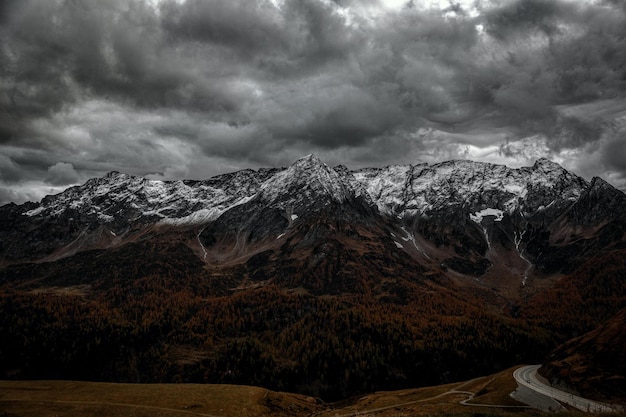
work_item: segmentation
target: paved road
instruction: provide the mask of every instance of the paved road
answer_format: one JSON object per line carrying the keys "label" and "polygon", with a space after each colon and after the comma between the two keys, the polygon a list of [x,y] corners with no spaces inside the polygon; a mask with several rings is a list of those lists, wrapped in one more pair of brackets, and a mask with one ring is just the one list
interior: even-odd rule
{"label": "paved road", "polygon": [[522,387],[528,388],[538,393],[559,401],[559,402],[568,404],[580,410],[590,412],[606,412],[617,411],[614,407],[608,404],[603,403],[580,397],[555,388],[545,383],[544,379],[537,375],[537,371],[541,365],[531,365],[519,368],[514,371],[513,375],[517,383]]}

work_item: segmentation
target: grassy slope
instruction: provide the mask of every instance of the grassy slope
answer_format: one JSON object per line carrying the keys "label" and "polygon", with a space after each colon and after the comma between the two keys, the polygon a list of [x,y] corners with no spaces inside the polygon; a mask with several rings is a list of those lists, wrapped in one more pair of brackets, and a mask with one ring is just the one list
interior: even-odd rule
{"label": "grassy slope", "polygon": [[122,417],[215,415],[224,416],[265,416],[274,413],[282,414],[283,405],[290,410],[298,410],[306,415],[317,409],[316,401],[309,397],[285,393],[274,393],[262,388],[245,386],[225,385],[179,384],[130,384],[65,381],[0,381],[0,409],[9,415],[24,416],[40,416],[49,414],[67,417],[113,415]]}
{"label": "grassy slope", "polygon": [[458,403],[469,396],[458,391],[467,391],[475,394],[471,404],[521,405],[513,400],[508,395],[516,386],[512,376],[512,368],[500,373],[463,382],[434,387],[374,393],[336,403],[322,403],[310,397],[273,391],[250,386],[183,384],[128,384],[63,381],[0,381],[0,413],[5,416],[15,416],[24,417],[50,415],[69,417],[110,416],[130,417],[157,416],[308,416],[365,415],[388,416],[420,416],[425,415],[448,416],[541,416],[538,411],[521,408],[490,408],[462,405]]}

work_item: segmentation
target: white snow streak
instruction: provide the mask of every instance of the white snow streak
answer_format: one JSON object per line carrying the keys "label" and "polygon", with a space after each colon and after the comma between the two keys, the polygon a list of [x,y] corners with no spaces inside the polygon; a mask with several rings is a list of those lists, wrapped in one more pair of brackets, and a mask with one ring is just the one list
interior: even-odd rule
{"label": "white snow streak", "polygon": [[481,224],[481,228],[485,237],[488,246],[488,250],[491,249],[491,245],[487,229],[483,226]]}
{"label": "white snow streak", "polygon": [[204,231],[204,228],[198,232],[197,237],[198,242],[203,252],[203,259],[206,263],[207,255],[208,254],[206,250],[206,249],[202,243],[200,238],[200,234]]}
{"label": "white snow streak", "polygon": [[520,247],[523,237],[527,230],[524,230],[521,234],[515,231],[514,242],[518,253],[521,259],[523,259],[528,265],[524,273],[524,276],[522,280],[522,286],[525,286],[528,278],[528,274],[533,265],[523,254],[524,251]]}
{"label": "white snow streak", "polygon": [[30,217],[35,216],[39,214],[45,210],[45,208],[44,206],[40,206],[40,207],[33,209],[22,214]]}
{"label": "white snow streak", "polygon": [[426,258],[431,259],[429,255],[422,249],[418,246],[415,237],[412,233],[410,233],[403,227],[400,228],[403,230],[406,235],[406,237],[401,238],[405,241],[411,241],[418,252],[419,252],[426,257]]}
{"label": "white snow streak", "polygon": [[495,216],[494,222],[498,222],[502,220],[504,216],[504,212],[501,210],[493,208],[486,208],[469,215],[470,219],[474,222],[478,224],[481,228],[485,237],[486,242],[488,246],[488,250],[491,249],[491,244],[488,232],[486,227],[482,223],[483,219],[488,216]]}

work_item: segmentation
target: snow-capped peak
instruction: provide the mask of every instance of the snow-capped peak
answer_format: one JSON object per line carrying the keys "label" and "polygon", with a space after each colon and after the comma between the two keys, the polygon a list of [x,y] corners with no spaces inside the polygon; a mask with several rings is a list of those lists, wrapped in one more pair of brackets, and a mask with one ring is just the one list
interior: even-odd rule
{"label": "snow-capped peak", "polygon": [[270,178],[262,185],[260,195],[264,201],[276,203],[280,206],[313,204],[321,199],[326,199],[341,202],[347,199],[349,192],[349,185],[338,172],[324,163],[316,156],[311,154],[294,162],[291,166]]}
{"label": "snow-capped peak", "polygon": [[257,193],[260,188],[260,183],[256,178],[257,172],[246,170],[233,175],[228,174],[205,181],[169,181],[151,180],[112,171],[101,178],[91,179],[81,186],[73,187],[60,194],[44,198],[38,207],[23,213],[28,216],[59,216],[69,211],[72,217],[103,223],[118,222],[122,228],[133,222],[179,224],[202,223],[216,219],[224,211],[249,199]]}
{"label": "snow-capped peak", "polygon": [[561,165],[548,159],[544,157],[537,159],[533,165],[532,169],[555,170],[564,170]]}
{"label": "snow-capped peak", "polygon": [[475,213],[487,209],[508,212],[524,207],[526,211],[535,211],[542,206],[546,206],[560,196],[570,202],[578,198],[587,185],[584,180],[565,170],[559,165],[546,159],[541,159],[531,168],[514,169],[505,166],[486,163],[458,160],[444,162],[430,166],[426,164],[391,166],[380,169],[363,169],[355,172],[355,177],[364,184],[380,211],[399,216],[410,215],[422,215],[454,205],[464,207],[467,213]]}
{"label": "snow-capped peak", "polygon": [[164,181],[150,180],[112,171],[102,178],[90,180],[82,186],[71,188],[58,195],[45,197],[37,208],[32,206],[24,214],[28,216],[57,216],[70,209],[84,218],[107,222],[122,218],[124,223],[136,221],[174,223],[202,223],[214,220],[232,207],[256,199],[263,205],[292,210],[296,214],[335,202],[340,203],[356,198],[363,199],[365,204],[376,206],[380,212],[399,217],[429,214],[451,206],[460,207],[468,218],[475,213],[523,211],[530,214],[559,200],[568,205],[579,197],[588,184],[580,178],[547,159],[540,159],[531,167],[514,169],[499,165],[467,161],[450,161],[432,165],[395,165],[382,168],[366,168],[352,172],[343,166],[331,168],[312,153],[281,169],[244,170],[211,178],[204,181]]}

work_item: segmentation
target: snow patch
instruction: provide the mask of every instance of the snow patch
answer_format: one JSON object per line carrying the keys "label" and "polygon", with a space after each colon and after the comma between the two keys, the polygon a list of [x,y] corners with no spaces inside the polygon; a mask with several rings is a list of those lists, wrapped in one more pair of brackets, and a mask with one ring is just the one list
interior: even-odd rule
{"label": "snow patch", "polygon": [[488,246],[488,250],[491,249],[491,244],[487,228],[484,226],[482,224],[483,219],[488,216],[493,216],[495,217],[494,221],[498,222],[502,220],[505,213],[501,210],[493,208],[487,208],[469,215],[470,219],[474,222],[481,226],[486,242]]}
{"label": "snow patch", "polygon": [[396,241],[394,241],[394,243],[396,246],[397,247],[401,249],[405,248],[403,246],[403,245]]}
{"label": "snow patch", "polygon": [[483,226],[481,224],[481,228],[485,237],[487,245],[488,245],[488,250],[491,249],[491,245],[487,229]]}
{"label": "snow patch", "polygon": [[242,197],[241,199],[232,204],[229,208],[230,208],[244,204],[248,202],[253,199],[256,195],[255,193],[254,195]]}
{"label": "snow patch", "polygon": [[39,214],[45,210],[45,206],[41,206],[37,208],[24,213],[22,214],[30,217],[35,216]]}
{"label": "snow patch", "polygon": [[107,223],[114,221],[114,217],[112,216],[101,213],[98,213],[98,219],[104,222],[108,222]]}
{"label": "snow patch", "polygon": [[470,219],[476,223],[481,224],[484,217],[491,216],[495,216],[494,222],[495,221],[499,222],[503,219],[504,213],[502,210],[491,208],[487,208],[469,215]]}
{"label": "snow patch", "polygon": [[200,224],[216,220],[225,210],[222,210],[216,207],[208,209],[201,209],[186,216],[178,218],[166,218],[158,222],[161,224],[177,226],[188,225]]}
{"label": "snow patch", "polygon": [[295,220],[298,219],[298,215],[294,214],[293,215],[292,213],[290,217],[293,222]]}
{"label": "snow patch", "polygon": [[525,286],[528,278],[528,274],[533,265],[528,258],[526,258],[524,254],[524,250],[520,248],[523,238],[523,237],[527,230],[522,231],[524,232],[519,233],[515,230],[514,241],[515,245],[518,253],[521,259],[525,261],[528,265],[524,273],[524,276],[522,280],[522,286]]}
{"label": "snow patch", "polygon": [[200,235],[204,230],[205,229],[201,229],[198,233],[197,235],[197,239],[200,246],[203,252],[203,259],[206,263],[207,253],[206,249],[201,241],[200,236]]}
{"label": "snow patch", "polygon": [[429,255],[421,248],[418,246],[415,237],[412,233],[410,233],[403,227],[400,228],[405,232],[406,236],[401,238],[406,242],[411,241],[416,250],[426,257],[427,259],[431,259]]}
{"label": "snow patch", "polygon": [[528,191],[526,186],[525,185],[517,184],[504,184],[504,189],[508,192],[512,194],[514,194],[522,198],[526,196]]}

